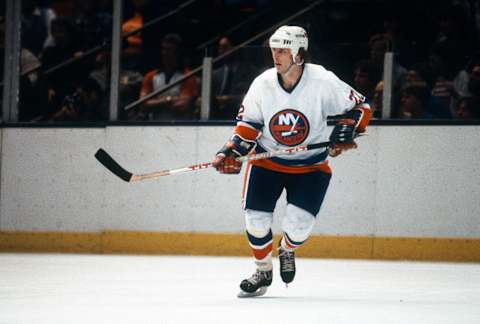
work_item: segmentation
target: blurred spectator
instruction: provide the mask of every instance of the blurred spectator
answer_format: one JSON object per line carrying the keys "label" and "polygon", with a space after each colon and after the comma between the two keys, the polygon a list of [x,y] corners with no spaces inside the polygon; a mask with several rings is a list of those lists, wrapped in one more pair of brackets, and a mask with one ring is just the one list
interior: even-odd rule
{"label": "blurred spectator", "polygon": [[[212,82],[212,88],[214,95],[214,99],[211,119],[234,119],[238,112],[239,107],[246,92],[257,71],[252,64],[241,59],[238,51],[222,59],[223,63],[213,71]],[[233,46],[229,38],[223,37],[219,39],[218,48],[218,57],[232,50]]]}
{"label": "blurred spectator", "polygon": [[430,90],[433,86],[434,82],[434,77],[431,69],[428,63],[419,62],[421,63],[415,63],[408,71],[405,80],[407,84],[414,85],[420,85],[427,86]]}
{"label": "blurred spectator", "polygon": [[[41,65],[39,60],[31,51],[26,48],[22,46],[20,56],[20,66],[21,72],[26,72],[35,69]],[[5,17],[0,15],[0,50],[2,58],[4,58],[5,44]],[[38,78],[38,73],[32,73],[27,75],[26,74],[26,78],[33,84],[37,82]],[[2,71],[1,77],[3,77],[3,71],[4,65],[3,67],[3,63],[1,67]]]}
{"label": "blurred spectator", "polygon": [[[369,38],[369,60],[373,65],[383,80],[384,68],[384,63],[385,53],[393,51],[393,45],[389,37],[384,34],[375,34]],[[401,117],[402,113],[398,111],[402,108],[399,107],[399,96],[400,90],[404,85],[407,74],[407,70],[399,64],[396,57],[394,57],[393,70],[393,92],[391,118]],[[377,115],[374,114],[374,117],[380,117],[381,113],[381,109],[377,109]]]}
{"label": "blurred spectator", "polygon": [[[51,30],[54,42],[51,46],[45,47],[40,56],[44,71],[64,62],[69,59],[81,55],[75,42],[76,38],[73,27],[69,20],[61,18],[55,18],[51,24]],[[46,75],[42,75],[42,80],[45,86],[48,97],[48,104],[51,110],[55,111],[60,108],[65,96],[73,92],[75,88],[76,81],[83,79],[88,75],[89,71],[82,67],[82,62],[77,62],[65,66]]]}
{"label": "blurred spectator", "polygon": [[136,119],[137,111],[129,112],[124,111],[124,107],[133,102],[139,99],[141,91],[143,79],[143,74],[137,70],[137,58],[129,52],[127,47],[124,47],[122,53],[122,69],[120,70],[119,91],[119,118],[123,120],[130,119]]}
{"label": "blurred spectator", "polygon": [[422,119],[431,118],[431,116],[428,112],[428,106],[430,98],[430,94],[428,89],[426,86],[418,85],[409,85],[402,89],[401,93],[400,108],[401,114],[400,118],[413,119]]}
{"label": "blurred spectator", "polygon": [[[377,34],[372,36],[369,40],[369,54],[370,60],[376,67],[383,77],[384,61],[385,53],[393,51],[393,45],[390,39],[384,34]],[[405,81],[407,71],[404,67],[399,64],[397,59],[395,58],[393,66],[393,79],[394,85],[397,89],[401,87]]]}
{"label": "blurred spectator", "polygon": [[[128,69],[141,70],[144,42],[142,32],[140,31],[127,37],[124,42],[123,58],[129,61]],[[130,0],[131,7],[131,13],[127,13],[127,18],[122,25],[122,33],[125,34],[132,32],[142,27],[144,22],[144,11],[148,8],[149,0]]]}
{"label": "blurred spectator", "polygon": [[454,4],[442,9],[436,21],[438,26],[434,41],[430,49],[440,58],[444,65],[444,77],[449,80],[453,79],[458,71],[464,66],[466,57],[472,50],[473,41],[471,36],[472,32],[467,27],[467,18],[461,6]]}
{"label": "blurred spectator", "polygon": [[466,68],[460,71],[455,78],[453,82],[454,88],[459,97],[469,97],[473,96],[472,90],[478,96],[480,96],[480,53],[476,53],[467,65]]}
{"label": "blurred spectator", "polygon": [[379,81],[376,85],[373,94],[371,103],[372,115],[375,118],[382,118],[383,100],[384,83],[383,81]]}
{"label": "blurred spectator", "polygon": [[382,78],[377,66],[372,62],[368,60],[361,60],[355,65],[353,84],[355,89],[365,96],[366,96],[368,100],[372,100],[374,95],[375,89],[378,83]]}
{"label": "blurred spectator", "polygon": [[106,113],[107,111],[104,99],[105,97],[99,84],[94,79],[87,78],[77,86],[73,93],[65,97],[60,109],[47,118],[48,121],[99,121],[106,120]]}
{"label": "blurred spectator", "polygon": [[39,55],[47,40],[51,38],[50,28],[52,20],[56,18],[55,12],[49,7],[40,5],[40,1],[36,0],[22,0],[22,24],[21,28],[22,32],[22,46],[32,52],[35,56]]}
{"label": "blurred spectator", "polygon": [[[138,110],[126,112],[123,108],[139,98],[141,91],[145,71],[145,67],[149,65],[146,58],[146,43],[144,38],[145,33],[142,31],[123,38],[121,69],[120,74],[119,97],[119,118],[124,120],[127,119],[143,119],[148,118],[143,113],[138,115]],[[122,33],[126,34],[141,28],[146,20],[147,11],[151,10],[149,0],[130,0],[124,2],[124,10],[126,19],[122,25]],[[155,48],[156,58],[155,65],[158,65],[158,53]]]}
{"label": "blurred spectator", "polygon": [[[42,102],[44,102],[45,97],[42,96],[41,87],[38,77],[38,73],[34,72],[21,77],[20,76],[19,85],[20,90],[19,103],[19,115],[18,117],[19,121],[28,121],[42,112]],[[27,50],[22,48],[20,62],[20,73],[33,70],[41,65],[39,60],[32,53]]]}
{"label": "blurred spectator", "polygon": [[[149,100],[142,105],[140,114],[137,117],[153,120],[190,119],[194,118],[194,100],[198,97],[199,91],[198,92],[199,85],[196,77],[192,76],[186,80],[154,98]],[[183,46],[181,37],[177,34],[168,34],[162,38],[161,45],[161,68],[150,71],[146,74],[143,81],[140,97],[143,97],[156,90],[161,89],[171,83],[180,79],[190,71],[183,63]]]}
{"label": "blurred spectator", "polygon": [[480,65],[478,64],[477,64],[473,66],[471,72],[470,70],[468,85],[468,90],[472,96],[479,97],[480,97]]}
{"label": "blurred spectator", "polygon": [[462,98],[458,101],[455,113],[455,117],[461,119],[480,119],[480,97],[466,97]]}
{"label": "blurred spectator", "polygon": [[454,105],[454,93],[453,82],[448,77],[446,70],[446,65],[440,56],[435,53],[431,53],[429,62],[433,77],[433,83],[431,91],[431,98],[429,110],[433,117],[438,118],[451,118]]}
{"label": "blurred spectator", "polygon": [[84,0],[75,0],[75,14],[73,18],[73,23],[77,33],[78,34],[77,45],[81,50],[85,51],[101,44],[106,40],[111,38],[112,23],[113,19],[111,13],[111,8],[108,8],[108,4],[106,1]]}
{"label": "blurred spectator", "polygon": [[105,93],[110,86],[109,82],[110,82],[109,78],[110,70],[110,59],[111,53],[107,49],[103,49],[97,53],[94,57],[94,63],[93,68],[89,74],[89,78],[94,79],[101,88]]}
{"label": "blurred spectator", "polygon": [[[373,65],[370,69],[375,69],[376,73],[378,73],[380,80],[383,80],[384,69],[385,53],[393,51],[393,45],[389,36],[381,33],[380,34],[376,34],[370,37],[368,44],[369,52],[369,62]],[[400,116],[398,100],[401,87],[404,85],[407,74],[407,70],[397,62],[397,58],[395,55],[394,58],[392,75],[393,83],[392,106],[391,118],[392,116],[394,118]],[[375,88],[382,88],[382,97],[373,105],[376,106],[372,117],[381,118],[383,91],[383,82],[376,84]],[[374,96],[380,97],[379,91],[374,91]]]}
{"label": "blurred spectator", "polygon": [[401,64],[404,65],[409,63],[411,59],[411,45],[407,40],[404,32],[401,18],[403,14],[402,6],[398,4],[392,4],[390,8],[383,16],[383,33],[380,34],[391,44],[391,51],[394,52],[396,57]]}

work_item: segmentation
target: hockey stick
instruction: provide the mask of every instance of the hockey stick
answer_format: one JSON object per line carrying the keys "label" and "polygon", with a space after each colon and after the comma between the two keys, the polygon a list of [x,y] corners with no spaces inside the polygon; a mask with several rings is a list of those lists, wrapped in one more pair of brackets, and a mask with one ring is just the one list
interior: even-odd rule
{"label": "hockey stick", "polygon": [[[153,172],[144,174],[133,174],[122,167],[104,150],[101,148],[95,153],[95,158],[103,165],[114,174],[126,182],[132,182],[155,178],[170,175],[209,168],[213,166],[211,162],[202,163],[176,169]],[[331,142],[322,142],[320,143],[312,144],[285,149],[248,155],[246,156],[238,157],[237,160],[241,162],[264,159],[281,155],[289,154],[321,148],[328,147]]]}

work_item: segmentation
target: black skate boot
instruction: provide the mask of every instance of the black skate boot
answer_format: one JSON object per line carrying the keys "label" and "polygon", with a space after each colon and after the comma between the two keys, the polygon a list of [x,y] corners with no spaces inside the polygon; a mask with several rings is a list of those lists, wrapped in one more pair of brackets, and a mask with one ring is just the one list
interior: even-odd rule
{"label": "black skate boot", "polygon": [[239,298],[254,297],[261,296],[265,294],[267,290],[268,286],[270,286],[272,282],[272,270],[268,271],[261,271],[257,269],[255,273],[249,278],[242,281],[240,285],[241,290],[238,295]]}
{"label": "black skate boot", "polygon": [[294,252],[290,252],[283,249],[281,245],[281,242],[279,242],[279,249],[278,247],[280,266],[280,274],[283,282],[285,282],[288,286],[288,283],[292,282],[295,276],[296,269],[295,266],[295,256]]}

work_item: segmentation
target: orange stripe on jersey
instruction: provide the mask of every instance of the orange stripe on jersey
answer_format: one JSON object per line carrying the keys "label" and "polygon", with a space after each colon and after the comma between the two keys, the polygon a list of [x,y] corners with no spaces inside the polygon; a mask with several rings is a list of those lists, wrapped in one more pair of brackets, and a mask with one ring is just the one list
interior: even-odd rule
{"label": "orange stripe on jersey", "polygon": [[256,140],[259,134],[259,131],[255,129],[246,126],[240,125],[239,125],[235,127],[234,132],[236,134],[246,140]]}
{"label": "orange stripe on jersey", "polygon": [[311,172],[321,171],[325,173],[331,174],[332,172],[328,164],[328,160],[320,164],[311,165],[307,166],[296,166],[298,167],[287,166],[277,163],[267,159],[263,159],[261,160],[257,160],[248,162],[253,165],[264,168],[269,170],[293,174],[299,174]]}
{"label": "orange stripe on jersey", "polygon": [[256,249],[252,248],[253,256],[254,254],[255,259],[260,260],[264,259],[268,254],[272,252],[272,243],[271,243],[262,249]]}
{"label": "orange stripe on jersey", "polygon": [[358,122],[358,125],[356,129],[357,132],[362,133],[366,130],[366,126],[367,126],[370,120],[371,116],[371,110],[368,108],[361,105],[358,106],[353,109],[361,111],[361,116]]}

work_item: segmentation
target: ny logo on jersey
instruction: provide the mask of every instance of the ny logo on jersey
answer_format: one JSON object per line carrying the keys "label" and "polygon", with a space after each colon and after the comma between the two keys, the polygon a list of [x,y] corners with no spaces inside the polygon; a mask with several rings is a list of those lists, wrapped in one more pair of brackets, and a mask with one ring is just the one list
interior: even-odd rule
{"label": "ny logo on jersey", "polygon": [[269,130],[275,140],[280,144],[288,146],[295,146],[300,144],[307,138],[309,131],[309,123],[306,117],[299,111],[292,109],[286,109],[276,113],[271,119],[269,123]]}

